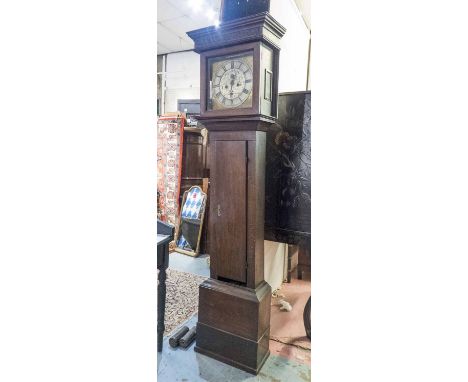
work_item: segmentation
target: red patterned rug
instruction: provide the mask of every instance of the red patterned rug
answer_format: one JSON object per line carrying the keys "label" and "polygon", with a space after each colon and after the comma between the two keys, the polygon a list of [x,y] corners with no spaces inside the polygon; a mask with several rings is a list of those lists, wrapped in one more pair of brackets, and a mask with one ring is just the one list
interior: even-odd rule
{"label": "red patterned rug", "polygon": [[182,154],[183,144],[183,137],[184,119],[179,117],[165,117],[163,116],[158,119],[157,128],[157,180],[158,202],[158,219],[176,225],[176,221],[178,213],[178,208],[180,188]]}

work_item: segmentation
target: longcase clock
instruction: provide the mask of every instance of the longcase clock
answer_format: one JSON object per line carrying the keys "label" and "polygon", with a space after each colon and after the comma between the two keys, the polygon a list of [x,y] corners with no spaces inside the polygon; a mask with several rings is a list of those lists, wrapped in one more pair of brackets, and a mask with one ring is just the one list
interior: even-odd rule
{"label": "longcase clock", "polygon": [[271,124],[275,123],[277,115],[279,42],[286,30],[267,11],[238,18],[226,13],[232,6],[233,2],[223,1],[224,11],[219,28],[210,27],[188,32],[195,43],[195,51],[200,53],[201,67],[201,113],[199,119],[209,131],[208,154],[211,193],[209,224],[211,265],[210,278],[199,286],[199,310],[195,351],[252,373],[257,374],[269,355],[271,288],[264,278],[264,213],[266,132]]}

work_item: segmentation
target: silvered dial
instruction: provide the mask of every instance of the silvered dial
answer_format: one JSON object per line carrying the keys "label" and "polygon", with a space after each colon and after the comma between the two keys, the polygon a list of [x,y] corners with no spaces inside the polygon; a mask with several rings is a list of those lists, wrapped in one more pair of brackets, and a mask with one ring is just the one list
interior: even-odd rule
{"label": "silvered dial", "polygon": [[213,87],[213,98],[226,107],[231,108],[240,107],[249,97],[252,91],[252,69],[248,64],[237,59],[228,59],[230,60],[223,61],[214,74]]}

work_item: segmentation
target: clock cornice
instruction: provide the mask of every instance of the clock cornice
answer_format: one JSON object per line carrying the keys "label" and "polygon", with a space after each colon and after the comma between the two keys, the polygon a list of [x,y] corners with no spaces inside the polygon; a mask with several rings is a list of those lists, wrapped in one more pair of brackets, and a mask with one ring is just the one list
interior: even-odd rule
{"label": "clock cornice", "polygon": [[279,50],[279,42],[282,36],[285,34],[286,30],[278,21],[271,16],[269,12],[264,12],[258,14],[228,21],[223,22],[219,27],[212,26],[188,32],[186,33],[195,43],[195,52],[200,53],[208,50],[251,42],[262,41]]}

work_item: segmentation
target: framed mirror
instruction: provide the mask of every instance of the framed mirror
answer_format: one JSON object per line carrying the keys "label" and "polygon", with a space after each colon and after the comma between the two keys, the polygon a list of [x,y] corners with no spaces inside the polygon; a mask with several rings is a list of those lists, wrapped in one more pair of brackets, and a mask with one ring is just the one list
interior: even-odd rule
{"label": "framed mirror", "polygon": [[200,248],[200,241],[203,225],[206,204],[207,194],[202,191],[201,187],[197,186],[193,186],[183,194],[182,207],[180,211],[178,225],[176,235],[176,244],[175,251],[192,256],[198,256]]}

